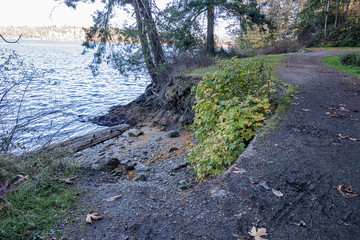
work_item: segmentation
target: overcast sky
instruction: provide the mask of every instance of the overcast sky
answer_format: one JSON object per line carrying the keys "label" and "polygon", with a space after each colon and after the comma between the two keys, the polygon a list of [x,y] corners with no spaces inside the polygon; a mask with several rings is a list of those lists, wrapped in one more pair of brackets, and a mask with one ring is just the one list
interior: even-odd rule
{"label": "overcast sky", "polygon": [[[0,26],[47,26],[51,25],[64,26],[62,25],[75,26],[88,27],[92,25],[92,19],[91,14],[97,9],[102,9],[102,5],[99,0],[94,4],[88,4],[80,3],[76,10],[68,7],[61,3],[61,1],[47,0],[0,0]],[[166,3],[171,0],[158,0],[157,3],[160,8],[165,7]],[[126,18],[126,14],[121,14],[123,18]],[[121,22],[121,19],[117,20]]]}

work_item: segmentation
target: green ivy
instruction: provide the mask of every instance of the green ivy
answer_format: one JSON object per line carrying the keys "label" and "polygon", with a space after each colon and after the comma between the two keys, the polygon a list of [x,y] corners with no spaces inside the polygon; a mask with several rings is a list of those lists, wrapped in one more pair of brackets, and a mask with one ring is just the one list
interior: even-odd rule
{"label": "green ivy", "polygon": [[211,75],[207,75],[194,90],[196,92],[195,117],[193,127],[195,131],[196,143],[191,146],[189,154],[188,160],[194,167],[199,181],[204,181],[209,176],[217,176],[223,173],[229,166],[233,164],[251,141],[262,126],[267,114],[270,112],[269,95],[273,93],[273,84],[270,80],[271,69],[266,66],[262,60],[258,58],[254,58],[242,60],[233,57],[233,59],[221,61],[218,67],[218,71]]}

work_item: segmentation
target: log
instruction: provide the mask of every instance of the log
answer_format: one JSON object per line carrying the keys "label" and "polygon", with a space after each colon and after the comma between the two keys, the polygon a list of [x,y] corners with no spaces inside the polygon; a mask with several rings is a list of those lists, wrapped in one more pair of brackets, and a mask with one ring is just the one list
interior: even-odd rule
{"label": "log", "polygon": [[96,132],[81,136],[73,138],[57,144],[55,144],[49,147],[50,148],[59,148],[65,151],[66,152],[75,153],[104,142],[120,135],[130,128],[130,125],[126,124],[121,124],[123,125],[119,125],[100,130]]}

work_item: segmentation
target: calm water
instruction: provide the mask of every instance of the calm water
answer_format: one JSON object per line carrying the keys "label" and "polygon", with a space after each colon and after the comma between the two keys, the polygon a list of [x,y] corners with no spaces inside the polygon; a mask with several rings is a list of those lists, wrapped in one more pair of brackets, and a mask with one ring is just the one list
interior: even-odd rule
{"label": "calm water", "polygon": [[72,137],[85,134],[99,129],[104,128],[88,122],[86,120],[94,116],[106,113],[110,107],[119,104],[125,104],[134,99],[143,92],[149,81],[148,77],[143,76],[136,80],[132,77],[128,78],[120,75],[116,71],[105,65],[101,66],[99,75],[93,76],[90,69],[87,66],[92,62],[92,52],[82,55],[83,49],[80,43],[43,41],[21,40],[19,44],[10,44],[0,43],[0,48],[14,49],[19,54],[28,62],[31,62],[43,75],[32,80],[24,101],[23,107],[26,111],[22,114],[25,118],[31,115],[56,111],[56,113],[50,114],[37,120],[29,125],[26,131],[21,134],[18,139],[24,145],[29,147],[41,144],[44,139],[48,139],[55,135],[54,140],[59,141]]}

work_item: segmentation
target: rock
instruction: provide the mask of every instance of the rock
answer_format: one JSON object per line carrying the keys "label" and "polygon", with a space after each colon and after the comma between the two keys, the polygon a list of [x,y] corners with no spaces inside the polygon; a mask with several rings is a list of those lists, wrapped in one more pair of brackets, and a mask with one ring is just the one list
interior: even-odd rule
{"label": "rock", "polygon": [[91,122],[101,126],[114,126],[127,123],[126,122],[126,120],[121,118],[120,117],[116,115],[108,114],[109,115],[97,116],[89,120],[91,121]]}
{"label": "rock", "polygon": [[129,171],[131,171],[135,169],[135,166],[132,164],[130,164],[126,166],[126,170]]}
{"label": "rock", "polygon": [[166,134],[167,137],[171,138],[175,138],[180,136],[180,133],[178,131],[174,130],[172,131],[171,131],[167,133]]}
{"label": "rock", "polygon": [[117,167],[120,163],[119,159],[115,158],[111,158],[107,159],[103,160],[105,161],[100,162],[98,166],[97,165],[97,169],[101,170],[108,169],[113,169]]}
{"label": "rock", "polygon": [[128,132],[129,137],[137,137],[144,134],[141,130],[137,129],[130,129]]}
{"label": "rock", "polygon": [[186,181],[184,180],[180,180],[179,183],[181,185],[185,185],[186,183]]}
{"label": "rock", "polygon": [[169,149],[169,153],[174,152],[172,151],[180,150],[176,147],[172,147]]}
{"label": "rock", "polygon": [[174,172],[175,171],[177,171],[181,169],[181,168],[185,168],[190,164],[188,163],[185,163],[181,164],[170,170]]}
{"label": "rock", "polygon": [[120,164],[121,165],[126,167],[127,166],[127,162],[129,161],[121,161]]}
{"label": "rock", "polygon": [[146,181],[147,179],[147,177],[143,174],[140,175],[133,180],[135,181]]}
{"label": "rock", "polygon": [[136,166],[135,167],[135,171],[138,172],[145,172],[149,171],[149,167],[148,167],[144,165],[138,165]]}

